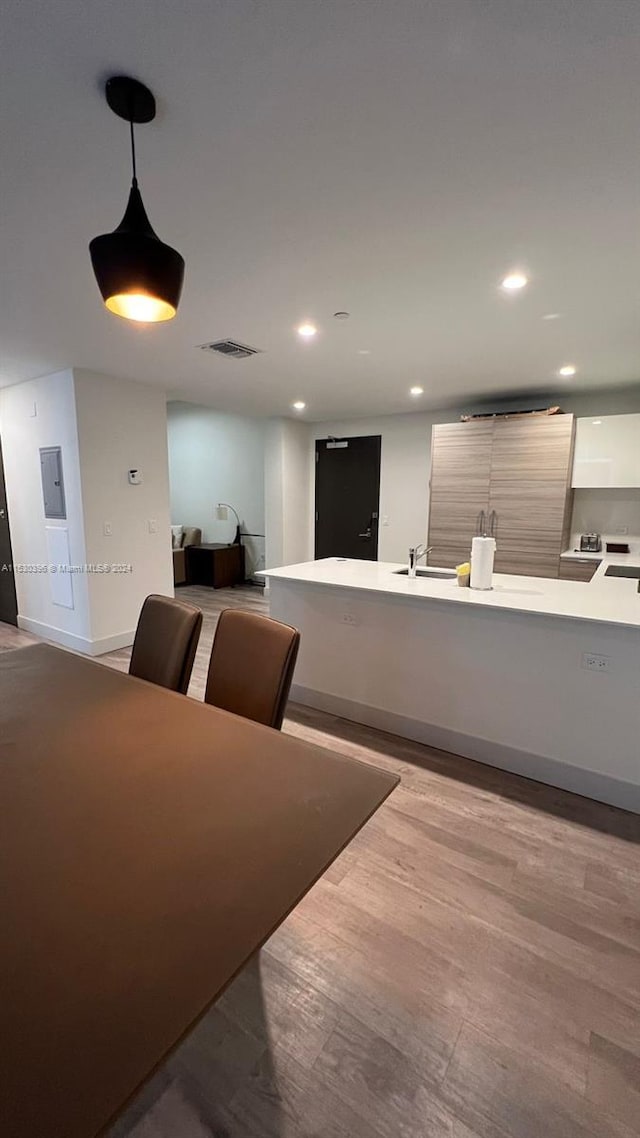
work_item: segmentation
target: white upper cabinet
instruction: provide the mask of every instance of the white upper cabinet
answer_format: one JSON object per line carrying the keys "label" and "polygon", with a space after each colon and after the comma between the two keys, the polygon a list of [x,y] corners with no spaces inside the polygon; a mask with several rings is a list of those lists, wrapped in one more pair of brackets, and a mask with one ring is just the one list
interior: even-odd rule
{"label": "white upper cabinet", "polygon": [[577,418],[572,486],[578,488],[640,487],[640,413],[610,416]]}

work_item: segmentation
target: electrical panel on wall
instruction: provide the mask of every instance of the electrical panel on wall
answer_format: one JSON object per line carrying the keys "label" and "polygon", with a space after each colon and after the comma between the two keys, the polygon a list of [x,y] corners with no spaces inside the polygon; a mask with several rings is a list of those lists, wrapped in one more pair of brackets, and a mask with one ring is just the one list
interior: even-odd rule
{"label": "electrical panel on wall", "polygon": [[61,447],[46,447],[40,449],[41,474],[45,517],[52,519],[66,519],[66,509],[61,452]]}

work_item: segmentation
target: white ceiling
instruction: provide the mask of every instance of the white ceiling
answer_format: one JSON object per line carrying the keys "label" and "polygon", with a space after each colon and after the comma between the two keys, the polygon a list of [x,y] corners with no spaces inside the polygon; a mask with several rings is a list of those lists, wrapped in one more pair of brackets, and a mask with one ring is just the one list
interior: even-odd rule
{"label": "white ceiling", "polygon": [[[640,4],[633,0],[109,0],[4,0],[0,57],[0,381],[8,383],[75,365],[160,384],[177,396],[248,414],[288,414],[291,400],[303,398],[310,418],[400,411],[486,395],[551,390],[555,368],[569,361],[579,366],[574,389],[631,383],[640,380]],[[129,183],[127,126],[107,109],[100,84],[111,73],[130,73],[150,84],[160,103],[156,122],[137,131],[140,184],[151,220],[159,235],[186,256],[186,283],[178,318],[164,326],[136,326],[111,315],[102,306],[86,250],[90,237],[115,227],[124,209]],[[263,349],[265,354],[241,362],[205,355],[195,345],[229,336]],[[531,271],[531,287],[515,298],[496,288],[504,272],[515,265]],[[307,317],[321,329],[315,343],[299,343],[293,327]],[[408,387],[419,382],[426,390],[422,401],[409,400]],[[338,308],[351,311],[349,322],[331,318]]]}

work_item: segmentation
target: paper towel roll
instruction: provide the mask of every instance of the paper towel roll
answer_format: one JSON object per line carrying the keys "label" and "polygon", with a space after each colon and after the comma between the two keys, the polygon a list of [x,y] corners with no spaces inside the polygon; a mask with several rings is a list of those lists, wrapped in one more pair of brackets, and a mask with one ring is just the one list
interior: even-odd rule
{"label": "paper towel roll", "polygon": [[472,541],[471,562],[471,576],[470,583],[472,589],[488,590],[492,588],[492,577],[496,545],[495,539],[491,537],[474,537]]}

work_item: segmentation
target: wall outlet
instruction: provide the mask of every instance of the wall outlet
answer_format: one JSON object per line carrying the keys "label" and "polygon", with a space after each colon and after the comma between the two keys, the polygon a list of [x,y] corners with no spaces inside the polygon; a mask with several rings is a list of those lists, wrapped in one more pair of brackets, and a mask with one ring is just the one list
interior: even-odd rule
{"label": "wall outlet", "polygon": [[158,531],[158,525],[157,520],[152,518],[148,520],[148,532],[151,534],[156,534]]}
{"label": "wall outlet", "polygon": [[109,537],[113,535],[113,527],[111,522],[105,521],[103,524],[103,536]]}
{"label": "wall outlet", "polygon": [[357,618],[353,614],[347,613],[343,613],[342,618],[342,623],[349,626],[356,626],[358,623]]}
{"label": "wall outlet", "polygon": [[584,669],[599,673],[609,672],[611,669],[611,657],[593,653],[582,653],[581,666]]}
{"label": "wall outlet", "polygon": [[624,525],[621,525],[616,528],[615,533],[622,536],[628,534],[628,526]]}

